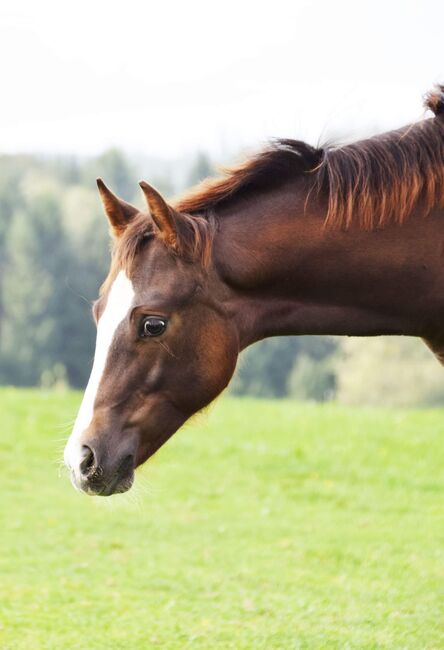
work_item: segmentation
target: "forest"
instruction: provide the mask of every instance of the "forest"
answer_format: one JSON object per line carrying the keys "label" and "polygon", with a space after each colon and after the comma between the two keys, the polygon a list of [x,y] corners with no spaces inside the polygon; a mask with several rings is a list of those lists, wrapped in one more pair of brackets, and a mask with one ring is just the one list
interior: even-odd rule
{"label": "forest", "polygon": [[[6,385],[83,388],[89,375],[93,355],[95,330],[91,315],[91,305],[108,270],[110,254],[110,239],[94,179],[100,175],[121,198],[143,206],[137,181],[144,177],[170,197],[216,172],[214,164],[205,153],[197,153],[191,161],[171,161],[128,157],[121,150],[111,149],[94,158],[6,155],[0,156],[0,383]],[[290,396],[300,400],[321,401],[336,400],[344,403],[386,405],[432,405],[444,403],[444,374],[422,342],[402,338],[364,340],[327,337],[287,337],[267,340],[254,345],[242,354],[238,369],[230,388],[233,393],[269,397]]]}

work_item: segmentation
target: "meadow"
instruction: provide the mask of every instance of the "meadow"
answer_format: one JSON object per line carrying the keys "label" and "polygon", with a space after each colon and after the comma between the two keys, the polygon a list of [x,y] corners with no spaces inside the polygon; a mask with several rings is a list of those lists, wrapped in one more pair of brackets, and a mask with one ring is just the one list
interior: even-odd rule
{"label": "meadow", "polygon": [[81,394],[11,389],[0,390],[0,646],[1,650],[63,649],[246,649],[444,648],[444,412],[365,409],[224,397],[173,437],[139,473],[134,490],[127,494],[110,498],[91,498],[75,492],[59,463],[69,423],[74,416]]}

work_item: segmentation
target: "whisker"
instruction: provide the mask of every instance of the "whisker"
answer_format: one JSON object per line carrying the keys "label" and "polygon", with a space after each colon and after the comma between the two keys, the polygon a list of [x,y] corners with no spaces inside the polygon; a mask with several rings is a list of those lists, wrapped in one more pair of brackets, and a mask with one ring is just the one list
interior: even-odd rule
{"label": "whisker", "polygon": [[155,341],[159,344],[164,348],[169,355],[176,359],[180,358],[176,356],[169,348],[166,344],[165,342],[161,341],[157,340],[159,341]]}
{"label": "whisker", "polygon": [[71,285],[68,279],[67,281],[66,279],[65,284],[66,288],[74,295],[78,298],[82,299],[85,302],[92,308],[94,301],[87,298],[83,295],[78,292],[78,290],[74,289]]}
{"label": "whisker", "polygon": [[73,418],[73,419],[69,421],[62,424],[62,423],[55,425],[51,428],[55,429],[59,429],[58,430],[66,428],[71,427],[74,425],[75,421],[76,418]]}

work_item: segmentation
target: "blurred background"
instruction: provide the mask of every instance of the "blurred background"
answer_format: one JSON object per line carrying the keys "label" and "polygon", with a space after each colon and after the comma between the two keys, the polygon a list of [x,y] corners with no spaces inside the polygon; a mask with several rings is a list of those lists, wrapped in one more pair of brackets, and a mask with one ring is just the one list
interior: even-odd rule
{"label": "blurred background", "polygon": [[110,242],[94,180],[100,175],[120,197],[144,207],[138,182],[142,177],[170,197],[260,148],[272,137],[302,138],[312,144],[342,143],[424,118],[421,96],[444,77],[442,0],[343,0],[203,1],[3,0],[0,4],[0,482],[0,648],[6,650],[177,650],[242,650],[444,648],[444,479],[443,410],[423,407],[444,404],[444,372],[421,341],[404,338],[346,339],[315,337],[271,338],[244,351],[229,394],[191,421],[138,470],[136,484],[129,493],[106,499],[77,494],[59,464],[81,397],[92,364],[95,334],[90,305],[108,271]]}
{"label": "blurred background", "polygon": [[[143,177],[170,197],[263,146],[269,138],[278,136],[304,139],[314,145],[330,141],[345,142],[423,118],[422,95],[444,76],[441,29],[444,12],[440,1],[350,2],[274,2],[164,3],[129,0],[125,3],[80,1],[71,5],[49,1],[20,0],[0,6],[0,55],[2,63],[2,92],[0,131],[0,383],[7,385],[82,388],[90,375],[95,333],[89,308],[109,267],[109,236],[94,182],[100,175],[119,196],[141,205],[137,182]],[[444,403],[444,373],[422,342],[406,339],[347,340],[322,337],[289,337],[261,342],[244,352],[230,390],[234,393],[318,401],[335,400],[348,404],[418,406]]]}

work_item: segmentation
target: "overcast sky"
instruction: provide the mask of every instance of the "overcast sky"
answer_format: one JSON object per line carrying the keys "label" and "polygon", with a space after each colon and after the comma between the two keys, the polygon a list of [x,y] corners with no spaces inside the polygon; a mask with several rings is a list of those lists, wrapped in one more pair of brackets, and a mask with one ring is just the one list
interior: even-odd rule
{"label": "overcast sky", "polygon": [[0,106],[0,151],[93,154],[115,145],[129,152],[173,158],[203,149],[220,159],[241,147],[253,148],[270,136],[301,137],[314,144],[334,135],[354,136],[399,125],[422,117],[422,94],[444,76],[443,36],[444,4],[441,0],[403,0],[261,1],[133,0],[77,0],[69,3],[58,0],[3,0],[0,10],[0,51],[2,90]]}

